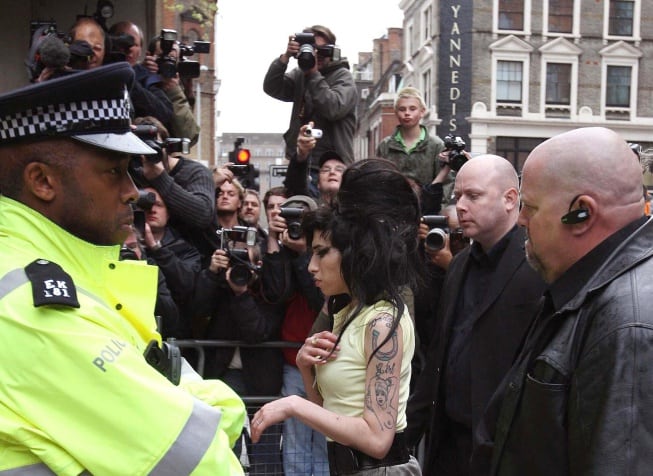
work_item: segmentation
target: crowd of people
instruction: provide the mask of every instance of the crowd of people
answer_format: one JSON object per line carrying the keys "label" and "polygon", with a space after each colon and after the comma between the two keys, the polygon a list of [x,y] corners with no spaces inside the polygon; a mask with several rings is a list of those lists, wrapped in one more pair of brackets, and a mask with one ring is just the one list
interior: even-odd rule
{"label": "crowd of people", "polygon": [[[651,226],[645,212],[641,164],[625,140],[606,127],[575,129],[544,141],[528,155],[521,177],[503,156],[466,154],[453,171],[443,141],[421,124],[427,109],[419,90],[407,86],[396,93],[397,130],[380,142],[373,158],[353,157],[356,88],[346,58],[341,59],[332,30],[317,24],[289,37],[283,53],[271,63],[262,87],[271,97],[294,104],[285,139],[289,167],[284,185],[260,194],[241,185],[227,163],[211,170],[169,145],[175,136],[196,142],[199,131],[179,77],[158,74],[162,38],[152,38],[143,56],[143,31],[131,21],[118,22],[108,28],[89,17],[81,17],[69,31],[70,48],[85,51],[86,61],[34,69],[33,85],[0,96],[0,327],[3,335],[0,401],[0,470],[25,474],[243,474],[243,454],[251,475],[444,475],[647,474],[650,459],[651,343]],[[176,338],[220,342],[204,347],[201,373],[196,352],[173,345]],[[108,38],[128,38],[117,62]],[[98,110],[87,112],[79,105],[97,100]],[[268,402],[244,406],[244,396]],[[291,58],[299,58],[299,67],[287,71]]]}

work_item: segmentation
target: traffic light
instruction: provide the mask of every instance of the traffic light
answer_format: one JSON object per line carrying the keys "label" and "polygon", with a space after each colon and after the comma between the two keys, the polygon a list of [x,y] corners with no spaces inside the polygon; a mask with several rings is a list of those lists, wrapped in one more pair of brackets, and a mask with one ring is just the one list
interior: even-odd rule
{"label": "traffic light", "polygon": [[236,159],[236,163],[244,165],[248,165],[250,160],[251,154],[249,150],[249,149],[240,148],[237,152]]}
{"label": "traffic light", "polygon": [[242,137],[238,137],[234,142],[234,149],[229,152],[229,161],[234,164],[231,169],[236,177],[243,187],[258,191],[260,186],[258,177],[260,173],[258,167],[250,163],[251,153],[249,149],[241,147],[245,139]]}
{"label": "traffic light", "polygon": [[238,137],[234,142],[234,149],[229,152],[229,161],[235,164],[242,165],[249,165],[249,161],[251,156],[249,149],[243,148],[242,145],[245,139],[242,137]]}

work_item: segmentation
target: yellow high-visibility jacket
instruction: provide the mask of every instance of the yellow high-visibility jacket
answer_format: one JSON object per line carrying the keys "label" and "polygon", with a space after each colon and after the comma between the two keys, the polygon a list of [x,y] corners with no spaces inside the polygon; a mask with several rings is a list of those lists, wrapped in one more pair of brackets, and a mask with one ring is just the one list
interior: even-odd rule
{"label": "yellow high-visibility jacket", "polygon": [[175,386],[144,360],[143,353],[150,340],[158,340],[153,313],[157,282],[157,268],[137,261],[119,261],[119,246],[94,246],[68,233],[32,209],[5,197],[0,197],[0,475],[60,474],[129,475],[242,475],[242,468],[231,448],[241,432],[246,410],[241,399],[221,381],[182,377],[181,385]]}

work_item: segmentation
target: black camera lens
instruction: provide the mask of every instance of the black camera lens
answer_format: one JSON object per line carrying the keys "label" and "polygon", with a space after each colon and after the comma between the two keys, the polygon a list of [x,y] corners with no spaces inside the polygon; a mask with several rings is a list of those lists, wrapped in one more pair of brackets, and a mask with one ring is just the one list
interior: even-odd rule
{"label": "black camera lens", "polygon": [[139,189],[138,192],[138,199],[134,202],[137,207],[143,210],[148,210],[152,208],[156,201],[156,196],[154,192],[150,192],[145,190]]}
{"label": "black camera lens", "polygon": [[314,49],[311,44],[303,44],[300,48],[297,57],[298,65],[303,71],[307,71],[311,69],[315,66],[315,62]]}
{"label": "black camera lens", "polygon": [[440,228],[435,228],[429,231],[425,239],[424,244],[425,248],[431,251],[438,251],[444,248],[446,240],[447,232]]}
{"label": "black camera lens", "polygon": [[457,172],[466,163],[468,159],[464,152],[458,151],[452,151],[448,157],[448,162],[451,169],[452,170]]}
{"label": "black camera lens", "polygon": [[248,284],[251,276],[251,271],[246,265],[242,264],[237,264],[231,268],[230,279],[235,285],[239,286],[243,286]]}
{"label": "black camera lens", "polygon": [[161,57],[156,60],[158,67],[158,72],[162,77],[167,78],[172,78],[176,76],[177,72],[177,65],[175,59],[168,56],[164,56],[166,57]]}
{"label": "black camera lens", "polygon": [[302,232],[301,223],[299,222],[292,222],[288,223],[288,235],[290,239],[296,240],[300,239],[302,236]]}

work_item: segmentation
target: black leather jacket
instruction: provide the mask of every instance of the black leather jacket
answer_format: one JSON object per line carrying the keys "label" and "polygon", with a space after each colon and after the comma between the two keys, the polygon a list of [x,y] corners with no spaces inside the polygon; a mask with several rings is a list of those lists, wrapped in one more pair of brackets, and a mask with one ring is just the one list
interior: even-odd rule
{"label": "black leather jacket", "polygon": [[[544,338],[529,358],[519,358],[512,370],[522,368],[522,372],[511,372],[497,426],[491,475],[650,475],[653,458],[653,259],[653,220],[649,219],[614,250],[578,293],[548,320],[549,332],[542,326]],[[518,378],[525,368],[527,372],[525,379]]]}

